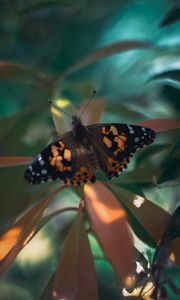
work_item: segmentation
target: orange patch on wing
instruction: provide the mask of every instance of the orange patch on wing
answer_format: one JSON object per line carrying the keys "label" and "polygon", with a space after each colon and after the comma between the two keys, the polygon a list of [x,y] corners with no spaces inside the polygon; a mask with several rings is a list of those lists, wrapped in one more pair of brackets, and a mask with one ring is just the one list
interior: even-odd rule
{"label": "orange patch on wing", "polygon": [[125,146],[123,141],[121,140],[119,136],[116,136],[114,139],[115,143],[116,141],[118,145],[118,148],[122,150],[123,152],[125,150]]}
{"label": "orange patch on wing", "polygon": [[64,152],[64,159],[68,161],[71,161],[71,151],[67,149],[65,149]]}
{"label": "orange patch on wing", "polygon": [[66,147],[65,146],[63,142],[61,141],[58,142],[60,146],[59,149],[62,150]]}
{"label": "orange patch on wing", "polygon": [[81,167],[79,171],[75,173],[74,177],[73,178],[73,185],[78,185],[78,183],[82,184],[85,180],[86,182],[90,181],[90,180],[93,176],[94,175],[92,171],[87,169],[88,168],[82,167]]}
{"label": "orange patch on wing", "polygon": [[54,145],[51,146],[51,151],[54,157],[55,155],[55,157],[58,156],[58,154],[59,154],[56,146]]}
{"label": "orange patch on wing", "polygon": [[112,130],[113,135],[117,136],[118,135],[118,131],[116,127],[115,126],[111,126],[110,129],[111,132]]}
{"label": "orange patch on wing", "polygon": [[124,135],[119,135],[119,138],[123,141],[125,142],[127,139],[128,138]]}
{"label": "orange patch on wing", "polygon": [[112,143],[110,139],[106,137],[104,137],[103,140],[104,144],[109,148],[113,147],[112,146]]}
{"label": "orange patch on wing", "polygon": [[109,133],[110,132],[106,130],[106,127],[102,127],[102,134],[104,134],[104,135]]}
{"label": "orange patch on wing", "polygon": [[71,171],[71,167],[65,167],[64,166],[63,171]]}

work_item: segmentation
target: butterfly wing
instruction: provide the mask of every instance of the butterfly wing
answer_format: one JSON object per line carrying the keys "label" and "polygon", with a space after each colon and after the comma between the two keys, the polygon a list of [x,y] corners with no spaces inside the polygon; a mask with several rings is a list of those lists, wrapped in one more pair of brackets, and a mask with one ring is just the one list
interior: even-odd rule
{"label": "butterfly wing", "polygon": [[127,166],[132,155],[139,149],[143,147],[152,143],[155,137],[155,132],[151,129],[134,125],[124,124],[97,124],[87,126],[91,139],[97,158],[100,167],[107,175],[109,179],[115,176],[117,177],[119,173],[123,171]]}
{"label": "butterfly wing", "polygon": [[87,159],[86,154],[86,150],[82,146],[77,144],[76,140],[71,132],[68,133],[60,137],[54,142],[48,145],[34,160],[30,166],[26,169],[25,174],[25,179],[34,184],[39,184],[51,180],[56,180],[58,179],[64,181],[65,184],[72,185],[79,185],[86,182],[95,182],[95,177],[92,168]]}

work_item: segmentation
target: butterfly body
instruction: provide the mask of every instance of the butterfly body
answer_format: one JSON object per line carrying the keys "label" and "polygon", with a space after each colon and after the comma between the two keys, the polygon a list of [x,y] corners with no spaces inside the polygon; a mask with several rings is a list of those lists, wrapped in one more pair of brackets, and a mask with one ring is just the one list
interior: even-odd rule
{"label": "butterfly body", "polygon": [[72,130],[63,135],[58,137],[55,141],[46,147],[35,159],[25,172],[25,178],[34,184],[42,183],[50,180],[54,180],[58,179],[64,181],[65,184],[70,185],[79,185],[88,182],[96,182],[95,171],[100,169],[106,174],[109,179],[115,177],[126,168],[133,153],[144,146],[152,143],[156,133],[151,129],[133,125],[123,124],[97,124],[85,126],[81,122],[80,118],[76,116],[72,116]]}

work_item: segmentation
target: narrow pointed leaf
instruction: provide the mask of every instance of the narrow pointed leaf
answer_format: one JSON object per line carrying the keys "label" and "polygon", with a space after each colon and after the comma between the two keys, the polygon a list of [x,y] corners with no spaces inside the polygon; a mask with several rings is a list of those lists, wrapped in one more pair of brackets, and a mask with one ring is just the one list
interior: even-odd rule
{"label": "narrow pointed leaf", "polygon": [[32,162],[33,158],[33,157],[14,156],[0,156],[0,168],[5,167],[9,167],[21,165],[26,165]]}
{"label": "narrow pointed leaf", "polygon": [[132,226],[132,227],[135,232],[140,238],[146,242],[145,237],[141,233],[141,229],[145,229],[152,239],[154,240],[155,244],[159,242],[164,231],[171,219],[171,215],[164,210],[160,207],[145,198],[137,196],[128,191],[115,185],[111,183],[109,185],[116,194],[121,202],[127,210],[130,222],[132,221],[131,225],[135,224],[133,220],[135,218],[138,222],[141,227],[137,228]]}
{"label": "narrow pointed leaf", "polygon": [[171,119],[156,119],[152,120],[149,120],[141,122],[140,122],[136,125],[147,127],[152,129],[157,132],[161,132],[169,130],[174,129],[180,128],[180,121]]}
{"label": "narrow pointed leaf", "polygon": [[53,300],[53,289],[54,285],[55,273],[53,273],[53,274],[50,278],[48,283],[44,291],[43,292],[42,296],[41,296],[40,300]]}
{"label": "narrow pointed leaf", "polygon": [[25,65],[16,64],[9,62],[1,61],[0,64],[0,79],[7,80],[13,80],[30,81],[42,88],[47,89],[51,87],[52,83],[52,81],[43,73],[37,69],[35,69]]}
{"label": "narrow pointed leaf", "polygon": [[41,202],[36,205],[31,209],[23,216],[12,226],[0,237],[0,276],[2,276],[6,270],[7,270],[18,254],[26,245],[31,239],[33,235],[37,225],[39,222],[45,210],[55,195],[65,187],[62,187],[52,192],[48,198]]}
{"label": "narrow pointed leaf", "polygon": [[99,182],[95,182],[97,183],[92,185],[86,184],[84,187],[84,194],[85,200],[90,218],[92,228],[96,234],[99,241],[103,249],[106,256],[110,261],[116,273],[120,278],[124,278],[133,272],[133,248],[132,237],[129,231],[126,220],[126,214],[124,210],[120,205],[115,195],[105,186]]}
{"label": "narrow pointed leaf", "polygon": [[98,300],[97,289],[97,284],[96,280],[95,269],[88,239],[87,234],[84,227],[82,219],[81,213],[80,211],[74,222],[65,241],[59,264],[55,274],[53,294],[53,299],[80,300]]}
{"label": "narrow pointed leaf", "polygon": [[85,67],[94,63],[100,59],[116,54],[123,52],[129,51],[131,50],[144,49],[152,47],[151,43],[146,42],[133,40],[129,40],[129,41],[118,42],[104,47],[96,50],[95,52],[84,58],[83,58],[79,61],[66,70],[59,78],[59,80],[63,80],[64,79],[71,74]]}

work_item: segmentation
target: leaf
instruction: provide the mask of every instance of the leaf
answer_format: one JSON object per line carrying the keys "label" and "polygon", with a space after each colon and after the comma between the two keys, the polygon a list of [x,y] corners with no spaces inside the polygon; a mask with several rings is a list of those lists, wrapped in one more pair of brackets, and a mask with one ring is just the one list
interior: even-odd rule
{"label": "leaf", "polygon": [[[99,99],[90,103],[87,107],[83,113],[81,118],[84,125],[94,124],[99,122],[105,110],[105,100],[103,99]],[[86,102],[83,102],[80,108],[80,113],[81,111],[81,110],[85,108],[85,107],[88,102],[89,101],[84,101]]]}
{"label": "leaf", "polygon": [[5,80],[15,80],[28,81],[44,89],[49,89],[51,88],[53,83],[52,82],[45,74],[37,69],[32,68],[28,66],[17,64],[16,64],[9,62],[1,61],[0,64],[0,79]]}
{"label": "leaf", "polygon": [[55,274],[53,294],[53,299],[82,300],[98,300],[97,285],[94,265],[89,243],[87,235],[85,229],[83,225],[81,212],[79,212],[78,216],[73,224],[65,241],[59,264]]}
{"label": "leaf", "polygon": [[85,67],[94,63],[100,59],[116,54],[132,50],[143,49],[148,49],[152,47],[151,43],[140,41],[130,40],[128,41],[118,42],[104,47],[96,50],[95,52],[84,58],[83,58],[69,68],[63,73],[61,75],[58,79],[59,81],[63,81],[66,77],[75,72]]}
{"label": "leaf", "polygon": [[55,275],[55,273],[53,273],[53,274],[50,278],[48,283],[44,291],[43,292],[42,296],[41,296],[40,300],[53,300],[52,296],[53,294],[53,290]]}
{"label": "leaf", "polygon": [[161,175],[158,180],[158,183],[166,182],[172,180],[178,180],[180,175],[179,168],[179,162],[180,146],[180,142],[177,138],[177,141],[170,149],[167,154],[166,160],[165,158],[159,167],[163,170],[162,171]]}
{"label": "leaf", "polygon": [[[109,185],[111,189],[115,192],[124,207],[128,209],[127,211],[130,223],[135,225],[131,227],[137,235],[141,239],[146,242],[147,241],[146,237],[141,232],[142,228],[146,231],[154,241],[156,244],[160,241],[162,233],[163,233],[167,225],[169,224],[171,217],[166,211],[152,202],[142,197],[133,194],[111,183],[107,185]],[[138,222],[139,228],[135,226],[137,221]]]}
{"label": "leaf", "polygon": [[151,164],[151,157],[160,153],[161,155],[161,152],[166,151],[171,147],[171,144],[155,144],[157,145],[152,145],[143,149],[144,150],[140,152],[136,159],[136,169],[137,167],[139,168],[149,161],[149,159]]}
{"label": "leaf", "polygon": [[85,184],[84,189],[84,197],[91,223],[91,227],[96,234],[99,241],[103,249],[106,256],[110,261],[118,277],[123,278],[133,273],[133,246],[132,237],[129,231],[127,224],[126,214],[124,210],[120,205],[115,196],[106,186],[99,182],[94,183],[93,185]]}
{"label": "leaf", "polygon": [[58,108],[63,110],[67,113],[71,115],[73,115],[75,110],[75,108],[69,100],[65,98],[56,98],[58,99],[54,99],[53,103],[58,107],[54,107],[53,104],[50,109],[51,111],[55,127],[58,135],[60,135],[67,132],[67,131],[71,130],[72,126],[71,125],[71,121],[70,116],[58,110]]}
{"label": "leaf", "polygon": [[160,24],[160,27],[163,27],[168,26],[174,23],[175,23],[180,20],[180,6],[178,5],[172,8],[172,9],[168,11],[162,20]]}
{"label": "leaf", "polygon": [[152,77],[151,77],[149,81],[156,80],[161,80],[166,79],[170,80],[175,81],[179,84],[180,84],[180,70],[178,69],[176,70],[170,70],[157,74]]}
{"label": "leaf", "polygon": [[33,158],[33,157],[14,156],[0,156],[0,168],[5,167],[9,167],[21,165],[26,165],[32,162]]}
{"label": "leaf", "polygon": [[176,209],[172,216],[171,215],[171,219],[161,239],[161,244],[163,244],[167,242],[169,242],[169,240],[174,239],[178,237],[180,237],[180,204]]}
{"label": "leaf", "polygon": [[41,202],[36,205],[31,209],[23,216],[12,226],[0,237],[0,276],[2,276],[10,266],[22,248],[24,248],[31,239],[38,223],[39,223],[43,213],[51,201],[54,196],[65,187],[60,187],[51,193],[48,198]]}
{"label": "leaf", "polygon": [[153,120],[149,120],[141,122],[140,122],[136,125],[147,127],[152,129],[157,132],[161,132],[174,129],[180,128],[180,121],[171,119],[155,119]]}

